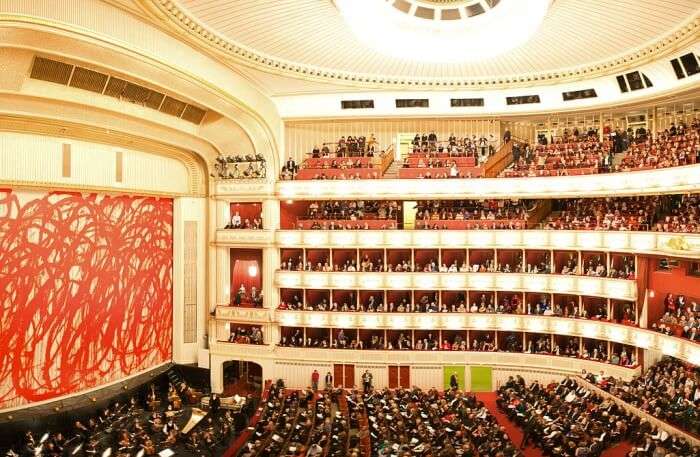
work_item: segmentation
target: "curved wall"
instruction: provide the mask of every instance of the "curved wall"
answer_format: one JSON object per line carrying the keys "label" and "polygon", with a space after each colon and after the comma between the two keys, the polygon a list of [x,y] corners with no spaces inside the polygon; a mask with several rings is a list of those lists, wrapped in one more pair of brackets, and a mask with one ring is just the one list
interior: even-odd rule
{"label": "curved wall", "polygon": [[[232,343],[213,343],[211,349],[212,390],[223,388],[223,363],[229,360],[246,360],[262,365],[263,378],[270,379],[282,378],[291,388],[305,388],[310,385],[311,374],[315,369],[321,373],[334,372],[334,364],[349,364],[354,366],[354,385],[361,385],[360,376],[366,369],[373,373],[373,386],[380,388],[389,387],[389,366],[409,367],[410,375],[410,385],[426,389],[443,387],[443,368],[454,366],[487,366],[492,368],[492,382],[495,387],[506,381],[508,376],[520,374],[528,381],[538,379],[544,382],[561,379],[565,376],[581,374],[583,370],[596,373],[603,371],[617,378],[629,379],[640,372],[639,368],[633,369],[582,359],[532,354],[493,352],[407,351],[359,351],[244,345]],[[466,386],[470,385],[467,369]]]}

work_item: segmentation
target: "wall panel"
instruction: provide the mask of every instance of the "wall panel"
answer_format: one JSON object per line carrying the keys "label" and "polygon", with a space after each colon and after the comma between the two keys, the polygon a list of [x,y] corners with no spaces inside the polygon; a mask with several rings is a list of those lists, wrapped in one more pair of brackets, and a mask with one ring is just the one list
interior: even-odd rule
{"label": "wall panel", "polygon": [[[0,182],[30,186],[55,187],[64,186],[68,187],[125,190],[174,194],[189,194],[189,173],[184,164],[178,159],[120,147],[40,135],[6,132],[0,132]],[[69,149],[69,173],[64,173],[63,150]],[[117,155],[121,154],[121,173],[117,173]]]}

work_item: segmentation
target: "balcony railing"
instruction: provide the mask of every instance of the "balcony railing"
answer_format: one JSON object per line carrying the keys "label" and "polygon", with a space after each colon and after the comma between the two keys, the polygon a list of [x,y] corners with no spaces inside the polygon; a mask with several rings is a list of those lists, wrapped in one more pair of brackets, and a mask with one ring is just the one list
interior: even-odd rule
{"label": "balcony railing", "polygon": [[615,279],[601,277],[515,273],[425,273],[419,272],[403,273],[345,272],[325,272],[283,271],[277,270],[275,277],[275,286],[282,288],[326,289],[403,290],[409,289],[424,290],[457,290],[531,292],[594,296],[630,301],[637,300],[637,288],[635,280]]}
{"label": "balcony railing", "polygon": [[404,179],[281,181],[276,183],[276,193],[280,199],[315,200],[322,197],[328,199],[377,198],[414,200],[419,199],[449,198],[462,199],[502,198],[583,197],[637,195],[651,195],[665,193],[690,193],[700,191],[700,164],[670,168],[577,176],[517,178],[431,179],[429,185],[422,180]]}
{"label": "balcony railing", "polygon": [[263,247],[270,246],[274,243],[275,233],[271,230],[259,230],[237,229],[217,229],[216,234],[215,242],[217,245],[249,247]]}
{"label": "balcony railing", "polygon": [[[283,311],[257,310],[263,313],[274,313],[271,320],[284,327],[381,329],[392,330],[475,330],[537,333],[562,335],[602,340],[624,344],[644,349],[653,349],[696,365],[700,365],[700,344],[689,340],[656,332],[646,329],[603,321],[566,318],[562,317],[523,315],[463,313],[363,313]],[[217,317],[228,320],[226,312],[229,308],[220,306],[217,310]],[[401,351],[378,351],[393,354],[401,354]],[[362,354],[377,352],[377,351],[356,351]],[[411,354],[422,354],[418,351],[407,351]],[[342,353],[355,352],[343,349]],[[310,348],[303,348],[305,354]],[[289,351],[301,351],[297,348]]]}
{"label": "balcony railing", "polygon": [[[474,230],[468,231],[434,230],[351,230],[331,231],[309,230],[281,230],[274,233],[278,247],[299,248],[442,248],[450,249],[470,247],[475,248],[552,250],[596,250],[635,254],[672,255],[690,258],[700,258],[700,234],[666,233],[654,232],[534,230]],[[687,244],[688,249],[680,250],[674,248],[681,239]]]}

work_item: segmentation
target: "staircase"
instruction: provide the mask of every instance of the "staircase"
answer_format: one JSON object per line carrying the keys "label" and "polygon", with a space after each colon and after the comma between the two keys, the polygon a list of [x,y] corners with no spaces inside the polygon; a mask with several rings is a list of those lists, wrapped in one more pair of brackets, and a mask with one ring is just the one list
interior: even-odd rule
{"label": "staircase", "polygon": [[626,151],[613,155],[612,168],[616,168],[621,164],[623,160],[627,155],[627,151]]}
{"label": "staircase", "polygon": [[391,164],[386,170],[382,177],[384,179],[398,179],[398,172],[401,167],[401,162],[396,160],[394,160]]}

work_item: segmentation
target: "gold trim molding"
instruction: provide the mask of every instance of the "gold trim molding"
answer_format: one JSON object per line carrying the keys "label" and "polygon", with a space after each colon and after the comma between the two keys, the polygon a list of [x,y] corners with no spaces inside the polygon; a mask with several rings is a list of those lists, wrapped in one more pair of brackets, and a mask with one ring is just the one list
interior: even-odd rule
{"label": "gold trim molding", "polygon": [[188,194],[174,194],[170,192],[160,192],[144,189],[126,189],[110,187],[82,185],[48,182],[33,182],[0,180],[0,185],[13,187],[65,189],[72,190],[86,190],[109,193],[122,193],[163,196],[175,196],[206,197],[208,180],[205,168],[194,152],[178,148],[159,141],[142,137],[119,131],[68,121],[52,119],[34,116],[27,116],[0,114],[0,131],[48,136],[85,141],[114,146],[118,146],[150,153],[177,160],[183,164],[187,170],[188,176]]}
{"label": "gold trim molding", "polygon": [[261,53],[232,41],[207,27],[200,21],[194,18],[174,0],[139,0],[145,8],[166,19],[180,31],[194,39],[196,43],[219,55],[224,55],[261,71],[306,80],[357,86],[390,89],[406,88],[453,89],[457,88],[484,89],[527,87],[537,83],[553,84],[578,81],[615,74],[660,58],[696,40],[700,32],[700,14],[695,14],[685,23],[653,42],[622,55],[593,64],[577,66],[544,73],[528,73],[491,79],[485,78],[424,78],[355,73],[297,63]]}

